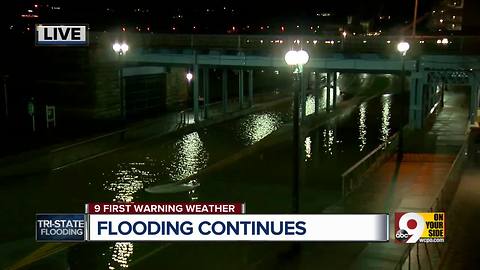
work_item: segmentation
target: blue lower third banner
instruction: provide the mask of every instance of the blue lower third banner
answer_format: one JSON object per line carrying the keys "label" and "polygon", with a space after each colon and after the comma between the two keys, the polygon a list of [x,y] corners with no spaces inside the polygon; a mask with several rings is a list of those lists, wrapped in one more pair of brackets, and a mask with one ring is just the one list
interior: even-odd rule
{"label": "blue lower third banner", "polygon": [[36,241],[60,242],[85,241],[86,229],[85,225],[86,223],[86,214],[36,214]]}

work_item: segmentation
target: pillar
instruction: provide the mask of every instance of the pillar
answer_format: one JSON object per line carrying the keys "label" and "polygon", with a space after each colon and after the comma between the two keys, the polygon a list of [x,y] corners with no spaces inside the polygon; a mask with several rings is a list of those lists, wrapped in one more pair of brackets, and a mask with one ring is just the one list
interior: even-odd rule
{"label": "pillar", "polygon": [[333,75],[333,87],[332,85],[333,89],[332,94],[333,94],[333,98],[332,107],[334,108],[336,107],[337,93],[337,72],[334,72]]}
{"label": "pillar", "polygon": [[208,113],[209,95],[209,69],[210,68],[207,67],[203,68],[203,95],[204,101],[203,108],[204,118],[207,119],[208,117]]}
{"label": "pillar", "polygon": [[239,81],[239,104],[241,110],[243,108],[244,98],[244,72],[243,70],[239,70],[239,77],[238,75]]}
{"label": "pillar", "polygon": [[424,119],[423,110],[423,91],[424,83],[426,78],[424,78],[425,74],[424,72],[413,72],[410,77],[410,94],[409,117],[409,123],[410,127],[414,129],[418,129],[422,128]]}
{"label": "pillar", "polygon": [[313,83],[314,95],[315,113],[316,114],[318,114],[319,110],[320,92],[320,87],[321,87],[319,79],[320,78],[320,74],[319,72],[315,72],[314,77],[314,85]]}
{"label": "pillar", "polygon": [[300,119],[303,119],[306,115],[306,89],[308,85],[306,78],[309,75],[305,75],[305,72],[303,72],[299,74],[301,76],[299,77],[300,83],[300,93],[299,97],[300,105]]}
{"label": "pillar", "polygon": [[228,71],[227,69],[223,69],[222,74],[222,98],[223,110],[225,114],[228,110]]}
{"label": "pillar", "polygon": [[123,64],[120,60],[119,69],[119,81],[120,101],[120,109],[121,119],[124,120],[126,119],[126,96],[125,85],[125,81],[123,73]]}
{"label": "pillar", "polygon": [[471,90],[470,93],[470,108],[469,112],[470,124],[475,124],[477,117],[477,112],[479,103],[478,98],[479,100],[479,92],[478,94],[479,88],[479,83],[476,77],[473,73],[469,75],[469,82]]}
{"label": "pillar", "polygon": [[330,103],[331,85],[331,73],[329,72],[327,72],[326,84],[326,111],[328,112],[330,109]]}
{"label": "pillar", "polygon": [[195,64],[193,70],[194,68],[193,75],[193,102],[194,120],[197,124],[198,123],[200,119],[199,118],[199,74],[199,69],[198,64]]}
{"label": "pillar", "polygon": [[249,105],[250,107],[253,106],[253,74],[253,70],[249,70],[248,73],[249,76],[248,81],[248,85]]}

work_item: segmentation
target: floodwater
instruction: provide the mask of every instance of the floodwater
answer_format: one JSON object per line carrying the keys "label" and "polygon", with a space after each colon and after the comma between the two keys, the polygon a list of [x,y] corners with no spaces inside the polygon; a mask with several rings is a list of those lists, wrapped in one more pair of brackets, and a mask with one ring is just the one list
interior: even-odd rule
{"label": "floodwater", "polygon": [[[281,127],[291,119],[291,106],[280,106],[271,109],[212,126],[175,138],[151,140],[139,146],[116,152],[60,170],[40,175],[25,176],[3,187],[0,194],[4,202],[20,202],[12,208],[2,203],[2,214],[8,218],[8,226],[2,226],[1,236],[2,242],[14,246],[27,236],[34,237],[34,219],[36,213],[83,213],[85,202],[203,201],[246,202],[248,213],[289,213],[291,204],[292,168],[292,146],[289,140],[241,158],[237,161],[190,180],[198,187],[190,190],[158,194],[148,193],[144,188],[180,181],[227,157],[253,145]],[[341,199],[341,186],[340,175],[363,156],[386,140],[404,123],[402,110],[406,107],[396,95],[384,95],[362,104],[350,114],[341,116],[310,132],[302,141],[303,148],[300,199],[302,213],[319,213],[325,208]],[[267,257],[277,254],[287,247],[289,243],[161,243],[142,243],[119,242],[115,243],[84,243],[78,244],[55,256],[37,264],[35,268],[52,269],[53,265],[69,265],[69,269],[91,269],[158,268],[237,269],[252,268]],[[313,96],[307,97],[306,113],[311,114],[314,110]],[[325,98],[321,98],[321,107],[325,107]]]}

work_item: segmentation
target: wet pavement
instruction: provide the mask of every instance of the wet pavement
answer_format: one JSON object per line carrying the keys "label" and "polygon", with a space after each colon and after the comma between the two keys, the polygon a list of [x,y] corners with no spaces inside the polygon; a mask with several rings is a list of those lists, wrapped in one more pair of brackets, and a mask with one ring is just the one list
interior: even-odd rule
{"label": "wet pavement", "polygon": [[[409,139],[422,141],[427,139],[436,138],[434,146],[421,149],[413,149],[415,153],[406,151],[401,162],[394,156],[368,177],[361,187],[343,201],[337,203],[325,209],[323,213],[390,213],[390,224],[394,224],[394,212],[426,212],[430,211],[445,184],[446,178],[459,149],[466,139],[468,109],[464,106],[465,98],[464,93],[451,92],[446,94],[446,107],[438,113],[437,118],[439,122],[433,125],[432,129],[423,136],[427,138],[413,137]],[[321,269],[391,269],[402,268],[401,259],[407,249],[407,245],[394,243],[394,230],[391,229],[390,237],[391,241],[387,243],[314,243],[302,244],[298,252],[293,255],[289,254],[279,257],[274,257],[264,261],[258,269],[318,269],[321,265]],[[447,256],[444,269],[460,269],[454,266],[462,266],[465,270],[479,261],[475,255],[474,238],[465,242],[466,246],[462,246],[462,240],[466,240],[468,232],[475,231],[473,219],[478,215],[471,209],[477,209],[476,204],[478,200],[473,198],[480,190],[473,181],[475,176],[480,177],[476,168],[475,173],[469,168],[462,179],[468,179],[459,190],[457,197],[463,197],[462,192],[466,194],[465,198],[456,199],[457,208],[462,207],[460,211],[452,209],[453,219],[457,214],[462,215],[459,225],[470,222],[467,227],[472,230],[463,230],[461,226],[451,231],[447,231],[448,239],[455,237],[450,234],[459,235],[460,239],[452,243],[451,254]],[[427,260],[424,255],[421,263],[414,265],[403,264],[403,269],[420,269],[420,264],[428,268]],[[440,260],[438,256],[430,256],[430,263],[439,266]],[[454,140],[448,140],[450,134],[455,135]],[[470,246],[471,252],[461,253]],[[462,264],[462,259],[470,260]]]}
{"label": "wet pavement", "polygon": [[447,245],[444,251],[444,255],[439,263],[439,269],[477,269],[480,265],[480,255],[478,251],[478,244],[480,241],[480,236],[476,233],[480,219],[480,163],[472,159],[467,166],[463,174],[455,197],[447,216],[449,220],[447,234]]}

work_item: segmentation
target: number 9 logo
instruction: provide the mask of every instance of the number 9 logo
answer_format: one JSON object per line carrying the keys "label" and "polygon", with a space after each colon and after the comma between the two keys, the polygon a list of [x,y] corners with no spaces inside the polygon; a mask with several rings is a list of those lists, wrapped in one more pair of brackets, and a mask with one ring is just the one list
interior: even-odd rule
{"label": "number 9 logo", "polygon": [[405,242],[408,243],[415,243],[418,241],[422,234],[425,226],[425,222],[423,218],[423,217],[416,213],[406,213],[400,217],[398,226],[400,230],[405,230],[411,237]]}

